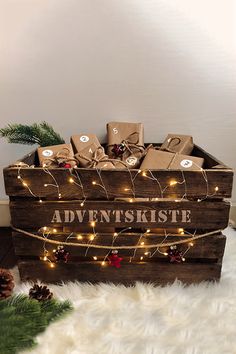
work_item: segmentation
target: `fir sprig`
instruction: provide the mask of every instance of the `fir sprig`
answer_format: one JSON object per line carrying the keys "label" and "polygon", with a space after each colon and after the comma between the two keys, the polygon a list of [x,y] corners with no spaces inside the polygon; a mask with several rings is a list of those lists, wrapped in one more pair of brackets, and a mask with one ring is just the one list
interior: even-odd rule
{"label": "fir sprig", "polygon": [[61,303],[55,300],[51,300],[39,302],[39,301],[30,299],[24,295],[19,295],[17,296],[11,297],[5,300],[0,301],[0,354],[15,354],[24,349],[28,349],[33,347],[36,345],[35,338],[40,332],[44,331],[49,324],[62,316],[72,309],[71,304],[67,301]]}
{"label": "fir sprig", "polygon": [[17,124],[9,124],[7,127],[0,129],[0,136],[7,138],[8,142],[11,143],[27,144],[30,145],[37,144],[40,146],[49,146],[61,144],[65,143],[64,139],[60,135],[54,131],[53,127],[44,121],[39,124],[35,123],[31,125]]}

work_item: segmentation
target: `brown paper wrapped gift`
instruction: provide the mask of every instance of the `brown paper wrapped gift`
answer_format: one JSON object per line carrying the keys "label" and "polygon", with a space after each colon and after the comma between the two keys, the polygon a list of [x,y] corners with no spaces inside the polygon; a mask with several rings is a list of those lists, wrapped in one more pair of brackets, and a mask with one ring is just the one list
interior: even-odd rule
{"label": "brown paper wrapped gift", "polygon": [[194,147],[193,140],[194,139],[190,136],[186,135],[172,134],[168,134],[163,144],[161,145],[160,150],[162,150],[175,153],[179,153],[187,155],[190,155]]}
{"label": "brown paper wrapped gift", "polygon": [[74,167],[76,166],[76,162],[71,144],[59,144],[61,145],[57,145],[45,147],[40,147],[37,149],[39,160],[40,166],[47,167]]}
{"label": "brown paper wrapped gift", "polygon": [[114,158],[122,160],[128,168],[135,168],[140,165],[140,160],[143,155],[144,151],[144,131],[142,123],[115,122],[111,122],[107,124],[108,148],[108,155],[110,158]]}
{"label": "brown paper wrapped gift", "polygon": [[121,164],[125,169],[125,164],[122,164],[121,161],[113,159],[109,159],[109,158],[105,153],[104,148],[101,146],[97,147],[94,143],[85,148],[80,152],[76,154],[75,153],[75,157],[81,167],[91,168],[106,169],[115,169],[118,164],[118,169]]}
{"label": "brown paper wrapped gift", "polygon": [[198,157],[173,153],[157,150],[153,148],[149,148],[145,157],[141,165],[140,169],[144,170],[149,169],[170,169],[191,170],[200,170],[204,163],[204,159]]}
{"label": "brown paper wrapped gift", "polygon": [[101,145],[96,135],[94,134],[78,134],[80,135],[75,135],[71,136],[71,143],[74,150],[74,154],[79,153],[84,149],[91,145],[91,144],[95,144],[96,147],[102,146]]}

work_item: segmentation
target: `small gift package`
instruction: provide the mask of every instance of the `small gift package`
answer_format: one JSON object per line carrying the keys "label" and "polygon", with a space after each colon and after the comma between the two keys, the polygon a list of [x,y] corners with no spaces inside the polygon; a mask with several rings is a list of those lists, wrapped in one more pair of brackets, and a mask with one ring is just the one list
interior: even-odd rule
{"label": "small gift package", "polygon": [[174,153],[179,153],[181,154],[190,155],[194,147],[193,138],[190,136],[186,135],[172,134],[168,134],[163,144],[161,145],[160,150],[166,151]]}
{"label": "small gift package", "polygon": [[100,145],[101,146],[97,146],[95,145],[97,144],[93,143],[88,146],[84,148],[81,152],[75,154],[75,157],[81,167],[91,168],[106,169],[115,169],[118,163],[120,166],[121,162],[120,161],[113,159],[109,159],[109,158],[105,153],[104,148]]}
{"label": "small gift package", "polygon": [[76,166],[76,162],[71,144],[59,144],[61,145],[56,145],[45,147],[40,147],[37,149],[39,161],[40,166],[45,167],[57,167],[72,168]]}
{"label": "small gift package", "polygon": [[78,153],[79,153],[84,149],[93,144],[97,147],[101,146],[101,145],[96,135],[94,134],[78,134],[80,135],[75,135],[71,136],[71,143],[73,147],[75,154]]}
{"label": "small gift package", "polygon": [[147,169],[170,169],[191,170],[201,170],[205,159],[198,157],[180,154],[163,151],[158,150],[152,147],[150,147],[147,152],[145,157],[141,165],[140,169],[144,170]]}
{"label": "small gift package", "polygon": [[[139,166],[141,159],[144,153],[144,130],[142,123],[113,122],[107,123],[108,148],[108,155],[110,158],[122,160],[128,168],[135,168]],[[116,166],[118,168],[125,168],[121,164]]]}

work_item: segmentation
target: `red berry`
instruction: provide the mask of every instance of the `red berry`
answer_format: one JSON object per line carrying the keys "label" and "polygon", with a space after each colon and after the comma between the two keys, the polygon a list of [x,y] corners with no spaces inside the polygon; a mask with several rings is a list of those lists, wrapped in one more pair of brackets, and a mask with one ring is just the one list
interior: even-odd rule
{"label": "red berry", "polygon": [[59,167],[66,168],[71,168],[72,167],[70,163],[63,163],[65,162],[61,163],[60,162]]}

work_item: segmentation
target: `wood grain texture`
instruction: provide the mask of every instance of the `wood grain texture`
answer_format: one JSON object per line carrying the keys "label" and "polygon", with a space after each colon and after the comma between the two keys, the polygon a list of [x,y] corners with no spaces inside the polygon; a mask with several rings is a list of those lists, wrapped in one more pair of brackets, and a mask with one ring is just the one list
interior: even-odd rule
{"label": "wood grain texture", "polygon": [[[202,198],[206,197],[207,189],[206,181],[200,171],[184,171],[184,175],[187,187],[186,192],[184,184],[177,184],[174,186],[169,186],[170,181],[174,180],[180,182],[184,181],[181,171],[175,170],[151,170],[151,174],[147,172],[148,177],[153,176],[157,180],[150,179],[138,174],[134,181],[134,187],[133,189],[131,175],[133,179],[137,173],[137,169],[129,172],[125,170],[103,170],[101,174],[103,184],[107,190],[106,194],[103,188],[91,183],[95,181],[98,185],[102,183],[96,170],[83,168],[77,169],[83,186],[83,191],[78,185],[69,182],[70,174],[69,170],[61,168],[59,169],[52,168],[50,171],[60,187],[60,192],[63,199],[81,199],[85,196],[89,199],[107,199],[107,195],[109,199],[113,199],[119,197],[133,197],[132,187],[136,197],[151,198],[162,197],[157,179],[164,191],[163,197],[168,198],[180,198],[186,193],[187,198]],[[45,187],[43,185],[53,183],[52,178],[44,172],[42,168],[25,168],[20,172],[23,178],[31,188],[34,194],[41,198],[52,199],[57,198],[56,188],[51,186]],[[206,171],[208,182],[208,195],[214,195],[214,198],[227,198],[231,197],[232,190],[233,174],[231,170],[212,169]],[[31,197],[30,192],[25,188],[17,177],[17,168],[5,168],[4,175],[6,194],[12,196]],[[73,174],[73,179],[78,183],[78,179]],[[219,188],[218,192],[215,195],[215,186]]]}
{"label": "wood grain texture", "polygon": [[[207,259],[215,262],[222,259],[224,252],[226,237],[222,233],[205,238],[194,241],[194,247],[190,248],[186,255],[186,260],[197,259]],[[16,255],[21,256],[43,256],[43,242],[23,235],[19,233],[13,232],[13,241]],[[163,242],[164,238],[163,236],[150,234],[143,236],[140,240],[140,234],[120,234],[116,239],[113,245],[122,246],[120,245],[131,246],[143,241],[146,245]],[[112,234],[98,234],[92,243],[102,245],[111,245],[113,238]],[[70,257],[84,256],[87,248],[65,246],[66,250],[70,253]],[[94,256],[103,257],[109,252],[109,249],[98,249],[90,248],[87,253],[88,258]],[[61,241],[66,241],[68,234],[59,234],[55,235],[51,234],[50,239]],[[76,240],[76,234],[69,240],[73,242],[80,242],[88,243],[90,235],[83,235],[83,240]],[[188,236],[169,236],[164,242],[173,242],[184,238],[188,238]],[[120,254],[123,256],[132,256],[135,250],[120,250]],[[136,253],[136,257],[143,256],[148,260],[148,256],[145,257],[144,254],[147,250],[148,249],[137,249]],[[46,247],[52,257],[55,246],[48,243]],[[157,251],[152,259],[162,259],[167,257]],[[188,244],[178,245],[178,249],[184,251],[188,248]],[[164,247],[160,249],[163,253],[169,249]],[[154,252],[155,248],[148,250]]]}
{"label": "wood grain texture", "polygon": [[[80,182],[73,171],[74,181],[78,183],[82,182],[83,190],[77,185],[69,182],[72,173],[67,169],[60,168],[52,168],[50,171],[60,187],[60,191],[63,199],[81,199],[85,196],[89,199],[113,199],[116,197],[135,197],[152,198],[160,197],[171,198],[181,198],[185,192],[188,198],[202,198],[206,196],[207,190],[207,184],[201,171],[187,171],[173,170],[149,170],[152,172],[147,172],[147,177],[154,177],[154,179],[147,178],[139,174],[137,175],[138,170],[102,170],[100,177],[96,169],[80,168],[76,170],[80,178]],[[230,198],[232,193],[233,171],[221,162],[196,145],[194,148],[194,155],[205,159],[205,169],[208,182],[208,195],[214,194],[214,198]],[[38,167],[34,168],[25,168],[20,171],[23,178],[30,187],[35,195],[42,198],[51,199],[55,199],[57,195],[55,187],[49,186],[44,188],[44,184],[54,183],[52,177],[41,168]],[[10,196],[32,196],[28,190],[17,177],[18,169],[8,167],[4,169],[4,177],[6,194]],[[21,160],[30,165],[34,163],[37,165],[38,161],[36,152],[32,152]],[[186,190],[184,184],[180,184],[170,187],[169,182],[175,180],[180,182],[183,181],[183,174],[186,182]],[[107,193],[100,187],[91,183],[95,181],[98,184],[105,186]],[[158,182],[160,183],[162,190],[166,189],[163,195],[161,192]],[[215,195],[215,186],[218,186],[219,189]]]}
{"label": "wood grain texture", "polygon": [[119,270],[113,267],[107,266],[102,267],[101,265],[94,262],[86,262],[62,264],[56,264],[55,268],[50,268],[46,262],[34,261],[28,261],[20,260],[18,264],[22,281],[34,280],[32,281],[40,280],[47,283],[59,283],[63,281],[76,280],[83,282],[97,283],[101,282],[130,285],[134,284],[136,281],[149,282],[159,285],[164,285],[168,283],[173,283],[176,278],[187,284],[196,283],[203,281],[212,281],[219,280],[221,272],[221,263],[188,263],[174,264],[159,262],[122,263],[122,266]]}
{"label": "wood grain texture", "polygon": [[140,202],[129,203],[120,201],[87,201],[82,208],[79,202],[71,201],[59,201],[40,203],[38,201],[26,200],[23,202],[20,200],[10,201],[10,209],[12,222],[13,226],[23,228],[39,228],[45,225],[57,227],[70,226],[90,223],[93,219],[98,224],[115,227],[145,227],[149,228],[154,227],[171,228],[176,227],[180,227],[192,229],[224,229],[228,224],[230,205],[228,202],[205,202],[183,201],[178,203],[174,201]]}

